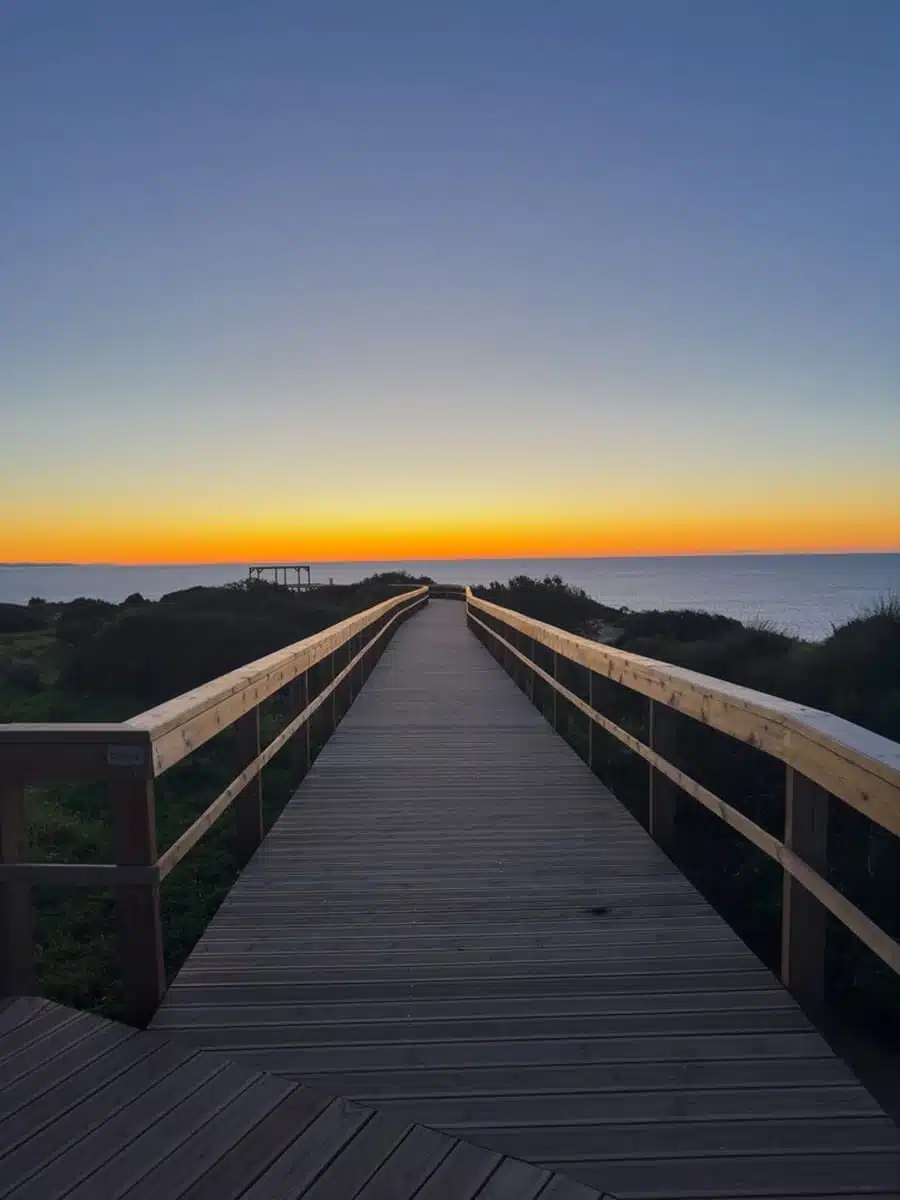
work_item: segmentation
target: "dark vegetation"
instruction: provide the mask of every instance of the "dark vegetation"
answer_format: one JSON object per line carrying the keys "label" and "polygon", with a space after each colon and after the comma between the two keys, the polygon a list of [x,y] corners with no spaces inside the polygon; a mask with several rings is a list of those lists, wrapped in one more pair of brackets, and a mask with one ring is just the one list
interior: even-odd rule
{"label": "dark vegetation", "polygon": [[[120,605],[85,598],[62,604],[33,599],[27,606],[0,604],[0,721],[120,721],[261,656],[315,633],[398,593],[397,585],[426,582],[401,573],[378,574],[351,586],[329,585],[301,594],[268,582],[214,588],[196,587],[151,602],[136,593]],[[121,1007],[116,982],[116,930],[112,892],[85,889],[35,888],[38,987],[42,994],[66,1003],[118,1016]],[[171,976],[187,955],[238,873],[233,821],[227,813],[167,878],[162,888],[167,968]],[[27,807],[31,856],[36,861],[109,862],[112,856],[109,805],[102,785],[77,784],[29,788]],[[232,779],[236,769],[232,734],[226,730],[156,781],[157,828],[160,851],[166,849]],[[276,818],[291,792],[290,750],[286,747],[263,772],[266,827]],[[262,705],[262,738],[264,745],[282,727],[287,715],[284,696],[277,694]],[[312,728],[313,752],[322,744],[315,720]]]}
{"label": "dark vegetation", "polygon": [[[697,611],[634,612],[606,607],[556,577],[538,580],[523,577],[473,590],[487,599],[568,630],[644,655],[831,712],[900,743],[900,603],[892,597],[835,629],[823,643],[804,642],[765,625],[745,625],[731,618]],[[678,810],[673,858],[767,964],[777,970],[780,950],[781,868],[691,799],[683,796]],[[689,719],[675,714],[676,764],[772,833],[784,836],[784,767],[769,756]],[[900,842],[834,797],[829,806],[829,879],[894,938],[900,937]],[[829,1001],[900,1047],[900,984],[892,972],[835,921],[829,924],[826,973]],[[640,820],[645,821],[648,801],[647,765],[599,727],[595,734],[595,771]],[[595,677],[594,703],[599,710],[645,742],[647,738],[647,700],[608,680]],[[586,755],[588,726],[582,713],[568,713],[568,739]],[[564,684],[587,699],[587,671],[571,664],[560,670]],[[541,683],[535,697],[549,712],[550,688]],[[538,665],[551,669],[538,648]]]}

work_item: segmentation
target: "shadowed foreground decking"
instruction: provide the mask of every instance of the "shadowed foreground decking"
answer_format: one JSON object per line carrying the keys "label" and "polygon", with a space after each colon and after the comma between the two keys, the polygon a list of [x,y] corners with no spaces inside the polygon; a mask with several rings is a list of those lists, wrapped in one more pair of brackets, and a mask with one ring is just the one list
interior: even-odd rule
{"label": "shadowed foreground decking", "polygon": [[622,1197],[900,1196],[900,1155],[895,1128],[808,1022],[792,999],[536,711],[466,628],[462,604],[435,602],[399,630],[369,681],[179,974],[152,1026],[233,1058],[564,1172]]}
{"label": "shadowed foreground decking", "polygon": [[603,1200],[597,1193],[567,1179],[433,1131],[229,1061],[222,1055],[196,1050],[185,1041],[145,1032],[33,998],[0,1001],[0,1195],[15,1200],[270,1200],[515,1200]]}

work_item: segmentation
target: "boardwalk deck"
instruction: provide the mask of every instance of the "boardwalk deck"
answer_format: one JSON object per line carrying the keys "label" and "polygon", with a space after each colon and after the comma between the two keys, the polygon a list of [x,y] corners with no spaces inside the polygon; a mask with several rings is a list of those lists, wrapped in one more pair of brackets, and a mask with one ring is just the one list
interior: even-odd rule
{"label": "boardwalk deck", "polygon": [[[334,1200],[488,1200],[492,1194],[560,1200],[601,1200],[600,1196],[564,1178],[386,1114],[279,1079],[178,1040],[137,1030],[40,1000],[21,998],[0,1004],[0,1196],[14,1200]],[[508,1179],[519,1181],[515,1193],[501,1190]]]}
{"label": "boardwalk deck", "polygon": [[[237,1059],[564,1172],[624,1198],[899,1196],[900,1149],[895,1128],[775,980],[541,717],[465,627],[461,604],[435,602],[400,629],[363,691],[182,969],[153,1025]],[[525,1196],[513,1186],[497,1195]]]}

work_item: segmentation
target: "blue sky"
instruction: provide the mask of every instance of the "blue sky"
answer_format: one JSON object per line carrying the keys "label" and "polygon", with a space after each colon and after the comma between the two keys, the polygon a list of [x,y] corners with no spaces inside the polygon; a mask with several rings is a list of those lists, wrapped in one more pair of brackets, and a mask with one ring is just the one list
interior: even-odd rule
{"label": "blue sky", "polygon": [[[411,495],[422,529],[457,529],[459,553],[479,552],[488,516],[500,530],[541,526],[549,551],[576,526],[586,552],[610,550],[609,527],[634,529],[635,549],[694,548],[773,548],[778,511],[810,529],[805,548],[827,548],[836,509],[856,507],[847,545],[900,545],[900,69],[900,6],[893,0],[649,0],[519,3],[198,3],[138,5],[35,1],[0,7],[0,148],[6,181],[0,203],[0,526],[20,530],[0,558],[77,557],[82,544],[119,558],[130,536],[154,546],[177,519],[203,543],[322,532],[409,530]],[[735,531],[711,534],[711,509]]]}

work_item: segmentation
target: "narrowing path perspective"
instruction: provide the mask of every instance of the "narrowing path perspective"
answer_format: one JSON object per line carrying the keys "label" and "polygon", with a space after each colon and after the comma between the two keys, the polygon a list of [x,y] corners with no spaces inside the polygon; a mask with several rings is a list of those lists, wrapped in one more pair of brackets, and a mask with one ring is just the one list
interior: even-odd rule
{"label": "narrowing path perspective", "polygon": [[540,715],[466,627],[463,604],[434,600],[397,632],[370,678],[171,986],[151,1027],[292,1080],[298,1080],[567,1174],[620,1197],[897,1196],[900,1192],[900,1151],[895,1128],[801,1012],[792,998]]}

